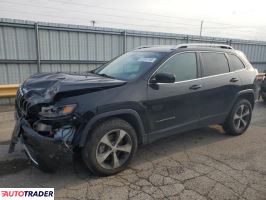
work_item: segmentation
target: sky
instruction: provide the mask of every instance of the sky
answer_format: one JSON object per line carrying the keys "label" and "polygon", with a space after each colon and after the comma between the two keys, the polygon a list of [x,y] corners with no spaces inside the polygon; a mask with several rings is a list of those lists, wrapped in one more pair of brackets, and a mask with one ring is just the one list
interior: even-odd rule
{"label": "sky", "polygon": [[258,40],[266,40],[266,1],[260,0],[165,0],[68,0],[0,0],[0,18],[8,18],[47,22],[86,25],[92,25],[92,21],[95,21],[95,26],[150,31],[174,33],[199,35],[201,22],[203,21],[202,32],[203,36],[221,37]]}

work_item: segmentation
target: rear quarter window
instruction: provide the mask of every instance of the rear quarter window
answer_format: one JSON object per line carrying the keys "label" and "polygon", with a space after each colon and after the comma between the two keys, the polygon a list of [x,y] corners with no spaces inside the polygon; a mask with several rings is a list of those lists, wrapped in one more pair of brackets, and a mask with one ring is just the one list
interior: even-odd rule
{"label": "rear quarter window", "polygon": [[234,71],[244,69],[245,67],[242,61],[235,55],[231,54],[227,54],[229,59],[230,67],[231,71]]}

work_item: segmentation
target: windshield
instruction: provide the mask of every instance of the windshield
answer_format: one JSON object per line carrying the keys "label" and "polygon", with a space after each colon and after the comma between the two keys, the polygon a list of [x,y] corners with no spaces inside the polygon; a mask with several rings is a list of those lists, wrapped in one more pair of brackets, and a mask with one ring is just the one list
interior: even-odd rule
{"label": "windshield", "polygon": [[94,73],[108,77],[110,77],[123,80],[131,80],[135,79],[139,77],[149,70],[155,63],[163,57],[164,53],[160,52],[149,52],[133,51],[122,55],[109,63],[106,64],[100,67],[94,71]]}

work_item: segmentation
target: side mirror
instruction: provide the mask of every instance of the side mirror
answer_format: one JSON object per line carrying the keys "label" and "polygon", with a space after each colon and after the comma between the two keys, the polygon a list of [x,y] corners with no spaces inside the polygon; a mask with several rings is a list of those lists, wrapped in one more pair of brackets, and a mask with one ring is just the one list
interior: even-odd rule
{"label": "side mirror", "polygon": [[156,74],[151,80],[151,83],[174,83],[175,81],[175,76],[174,74],[166,73],[160,73]]}

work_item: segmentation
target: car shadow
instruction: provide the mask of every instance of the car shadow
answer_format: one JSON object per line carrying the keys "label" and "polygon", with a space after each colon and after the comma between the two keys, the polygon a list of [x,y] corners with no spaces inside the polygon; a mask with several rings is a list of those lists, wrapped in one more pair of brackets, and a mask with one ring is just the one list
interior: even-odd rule
{"label": "car shadow", "polygon": [[[146,162],[151,162],[155,160],[166,158],[174,154],[195,148],[207,145],[231,138],[229,135],[226,135],[221,127],[217,125],[211,126],[187,132],[182,133],[165,138],[144,146],[140,146],[137,152],[135,157],[129,167],[137,167],[138,165],[142,165]],[[98,177],[92,175],[86,167],[83,162],[80,154],[74,154],[72,164],[73,168],[72,169],[74,173],[77,178],[85,179],[92,178],[94,179]],[[58,173],[62,173],[65,169],[64,165],[58,171]]]}
{"label": "car shadow", "polygon": [[[128,168],[131,169],[138,169],[143,170],[151,162],[162,159],[167,159],[171,156],[179,153],[183,153],[192,149],[220,142],[233,137],[226,135],[220,126],[216,125],[174,135],[144,146],[140,146],[135,157]],[[85,184],[92,181],[99,181],[106,178],[95,176],[87,169],[82,160],[81,156],[78,153],[71,156],[65,161],[61,163],[56,173],[50,174],[45,173],[36,168],[31,165],[25,165],[27,168],[19,172],[10,172],[6,178],[12,182],[12,178],[8,178],[8,176],[22,176],[24,177],[21,183],[17,182],[11,183],[17,187],[22,186],[32,187],[37,185],[39,187],[53,187],[58,190],[60,189],[69,188]],[[25,160],[26,163],[29,160]]]}
{"label": "car shadow", "polygon": [[265,109],[266,105],[266,101],[265,103],[263,100],[258,100],[255,105],[255,109],[258,107],[264,107]]}
{"label": "car shadow", "polygon": [[254,109],[252,118],[251,125],[256,126],[262,127],[266,127],[266,119],[265,114],[266,102],[262,101],[264,100],[260,100],[256,102]]}

